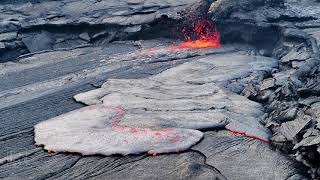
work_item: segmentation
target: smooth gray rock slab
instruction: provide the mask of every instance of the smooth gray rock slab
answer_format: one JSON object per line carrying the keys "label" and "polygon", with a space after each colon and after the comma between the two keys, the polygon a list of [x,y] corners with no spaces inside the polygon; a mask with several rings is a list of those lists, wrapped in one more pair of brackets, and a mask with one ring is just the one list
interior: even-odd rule
{"label": "smooth gray rock slab", "polygon": [[302,130],[311,122],[311,117],[306,115],[304,116],[300,116],[302,115],[298,114],[296,119],[293,121],[286,122],[281,124],[281,125],[279,129],[279,133],[283,135],[287,140],[292,141],[295,136]]}
{"label": "smooth gray rock slab", "polygon": [[[78,161],[80,157],[78,156],[67,156],[60,154],[53,157],[49,157],[49,155],[39,150],[39,151],[11,162],[6,163],[0,166],[0,172],[1,170],[0,177],[2,179],[40,179],[45,179],[51,176],[55,173],[58,173],[65,170],[65,169],[70,167]],[[26,152],[22,152],[21,154]]]}
{"label": "smooth gray rock slab", "polygon": [[292,149],[294,150],[298,149],[300,147],[314,146],[315,145],[320,144],[320,136],[311,136],[307,137],[301,140],[299,143],[295,144],[294,148]]}
{"label": "smooth gray rock slab", "polygon": [[202,132],[196,130],[184,129],[172,129],[170,128],[153,130],[144,128],[133,128],[118,124],[125,114],[124,109],[109,106],[99,105],[92,105],[65,114],[40,123],[35,126],[35,141],[37,145],[45,145],[44,148],[50,151],[65,152],[76,152],[85,155],[100,154],[104,155],[121,154],[125,155],[132,154],[137,154],[147,152],[153,154],[184,151],[195,144],[202,138]]}
{"label": "smooth gray rock slab", "polygon": [[304,47],[296,47],[298,48],[293,48],[288,54],[281,58],[281,61],[285,63],[287,63],[291,61],[303,61],[311,57],[310,54],[312,54],[306,51],[308,50]]}
{"label": "smooth gray rock slab", "polygon": [[22,39],[24,43],[27,47],[30,52],[35,52],[43,50],[48,50],[52,49],[53,44],[54,42],[52,38],[51,37],[50,33],[45,31],[41,31],[41,33],[37,34],[31,34],[33,33],[28,34],[24,34],[22,38]]}
{"label": "smooth gray rock slab", "polygon": [[294,176],[299,179],[306,179],[298,173],[303,172],[303,167],[297,163],[293,159],[271,149],[269,144],[245,137],[233,135],[231,132],[223,131],[211,132],[206,133],[203,141],[191,149],[193,149],[202,152],[207,158],[207,163],[215,167],[229,179],[286,179]]}
{"label": "smooth gray rock slab", "polygon": [[275,79],[273,78],[266,78],[268,79],[264,79],[261,83],[260,86],[260,90],[264,90],[275,87]]}
{"label": "smooth gray rock slab", "polygon": [[315,38],[315,39],[319,48],[320,44],[320,29],[318,28],[310,28],[305,30],[303,31],[305,31],[314,38]]}
{"label": "smooth gray rock slab", "polygon": [[[82,157],[78,155],[54,154],[48,155],[37,148],[31,153],[29,155],[7,163],[0,166],[0,178],[5,180],[18,179],[23,179],[27,180],[40,179],[58,180],[67,179],[143,179],[167,179],[171,180],[198,179],[211,179],[224,180],[226,179],[217,169],[205,164],[205,157],[197,152],[191,152],[176,154],[167,154],[159,156],[110,156],[106,157],[100,156],[94,156]],[[28,153],[26,151],[19,154]]]}
{"label": "smooth gray rock slab", "polygon": [[[279,7],[283,5],[284,1],[285,0],[268,0],[270,1],[262,0],[243,0],[239,1],[225,0],[217,0],[212,3],[209,9],[209,13],[212,14],[214,20],[223,20],[226,18],[236,18],[245,19],[247,18],[251,20],[253,19],[260,20],[260,21],[265,19],[265,14],[262,9],[266,9],[269,7]],[[260,14],[256,14],[256,16],[254,17],[250,17],[250,11],[252,11],[256,10],[258,9],[260,10]],[[268,14],[273,14],[272,12]],[[245,12],[247,13],[242,13]]]}
{"label": "smooth gray rock slab", "polygon": [[0,33],[0,42],[11,41],[16,39],[17,37],[17,32],[10,32],[8,33]]}
{"label": "smooth gray rock slab", "polygon": [[203,58],[200,58],[196,61],[184,64],[180,66],[175,69],[171,69],[167,71],[167,72],[155,77],[155,79],[160,78],[166,78],[166,83],[169,84],[169,83],[176,84],[181,82],[186,83],[196,83],[223,82],[238,79],[243,79],[249,76],[251,73],[259,71],[265,71],[270,72],[274,68],[278,67],[278,63],[276,59],[260,56],[252,56],[242,55],[235,53],[228,54],[224,54],[216,56],[207,56]]}
{"label": "smooth gray rock slab", "polygon": [[185,152],[187,153],[175,154],[167,154],[159,156],[125,156],[123,157],[119,156],[103,157],[95,156],[80,158],[73,166],[58,174],[48,179],[65,179],[128,179],[132,180],[139,179],[143,179],[147,180],[152,179],[167,179],[171,180],[198,179],[212,179],[223,180],[227,179],[214,168],[205,164],[205,157],[196,152]]}

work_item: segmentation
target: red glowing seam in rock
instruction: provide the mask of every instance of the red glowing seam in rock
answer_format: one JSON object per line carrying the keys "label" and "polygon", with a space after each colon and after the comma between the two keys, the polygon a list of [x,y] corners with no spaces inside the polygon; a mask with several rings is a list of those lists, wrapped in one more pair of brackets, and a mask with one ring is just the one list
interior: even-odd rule
{"label": "red glowing seam in rock", "polygon": [[[122,131],[126,131],[134,134],[139,133],[143,133],[152,134],[156,136],[154,138],[163,140],[163,132],[167,132],[172,131],[172,128],[165,128],[158,130],[151,130],[138,128],[134,128],[126,126],[121,126],[120,123],[121,119],[124,118],[125,114],[125,109],[121,107],[107,107],[109,108],[117,111],[119,117],[115,117],[117,118],[112,122],[112,129],[115,130]],[[179,136],[176,134],[175,133],[172,137],[171,135],[169,140],[172,142],[176,142],[179,141]],[[152,156],[156,156],[158,154],[151,151],[146,152]],[[123,140],[127,143],[128,143],[128,140],[127,139]],[[177,149],[176,151],[177,153],[181,151]]]}
{"label": "red glowing seam in rock", "polygon": [[[123,107],[119,106],[120,107],[107,107],[109,108],[117,111],[119,116],[119,117],[114,120],[112,124],[112,128],[115,130],[122,131],[126,131],[134,134],[137,133],[145,133],[157,135],[154,137],[157,138],[163,139],[162,134],[164,132],[172,131],[172,129],[170,128],[166,128],[158,130],[151,130],[138,128],[134,128],[126,126],[121,126],[120,123],[121,119],[124,118],[125,114],[125,110]],[[257,136],[247,134],[247,133],[239,131],[228,129],[227,130],[233,133],[243,135],[250,138],[256,139],[263,142],[270,143],[270,140],[257,137]],[[175,142],[179,141],[179,137],[176,133],[175,135],[170,137],[170,141]]]}
{"label": "red glowing seam in rock", "polygon": [[[158,130],[150,130],[138,128],[134,128],[126,126],[121,126],[120,123],[121,119],[124,118],[125,114],[125,110],[123,107],[119,106],[120,107],[109,107],[109,108],[117,111],[119,116],[119,117],[114,120],[112,124],[112,128],[115,130],[122,131],[126,131],[134,134],[137,133],[146,133],[155,135],[154,139],[155,138],[159,139],[163,139],[163,137],[162,133],[165,132],[172,131],[172,129],[170,128],[166,128]],[[238,134],[261,141],[266,143],[270,143],[270,140],[257,137],[257,136],[247,134],[247,133],[239,131],[229,129],[225,128],[229,131],[235,134]],[[179,140],[179,136],[176,134],[172,135],[169,140],[172,142],[176,142]],[[158,154],[149,151],[148,154],[150,154],[154,156]],[[180,150],[176,150],[176,152],[180,152]],[[128,143],[126,139],[125,142],[127,142]]]}
{"label": "red glowing seam in rock", "polygon": [[272,142],[268,139],[259,138],[259,137],[253,135],[249,135],[244,132],[234,130],[228,129],[227,130],[235,134],[238,134],[243,135],[247,137],[255,139],[266,143],[270,143]]}
{"label": "red glowing seam in rock", "polygon": [[[105,108],[117,111],[119,117],[116,117],[114,121],[112,123],[112,129],[114,130],[121,131],[125,131],[129,132],[133,134],[140,133],[146,133],[155,135],[154,139],[155,138],[163,139],[163,137],[162,133],[172,131],[172,128],[165,128],[157,130],[151,130],[139,128],[134,128],[126,126],[122,126],[120,125],[121,119],[123,119],[125,115],[125,110],[122,106],[114,107],[109,106]],[[227,130],[235,134],[238,134],[243,135],[250,138],[256,139],[263,142],[270,143],[270,140],[263,139],[253,135],[249,135],[244,132],[228,129]],[[176,134],[175,133],[172,137],[171,135],[169,140],[172,142],[176,142],[179,141],[179,136]],[[55,152],[50,149],[48,149],[48,155],[50,156],[54,155],[52,154]],[[149,151],[148,154],[155,156],[157,155],[157,153],[153,153],[152,151]],[[127,139],[123,140],[127,143],[128,143],[128,140]],[[178,153],[181,151],[177,149],[176,152]]]}
{"label": "red glowing seam in rock", "polygon": [[[165,128],[157,130],[153,130],[138,128],[129,127],[125,125],[126,126],[122,126],[120,125],[121,119],[123,119],[125,115],[125,109],[119,106],[120,107],[108,107],[106,108],[114,110],[118,112],[118,117],[115,117],[112,123],[112,128],[113,130],[130,132],[131,133],[133,134],[142,133],[155,135],[155,138],[158,138],[163,139],[163,133],[172,131],[172,128]],[[170,136],[170,141],[178,141],[179,138],[177,134],[172,135],[174,136]]]}

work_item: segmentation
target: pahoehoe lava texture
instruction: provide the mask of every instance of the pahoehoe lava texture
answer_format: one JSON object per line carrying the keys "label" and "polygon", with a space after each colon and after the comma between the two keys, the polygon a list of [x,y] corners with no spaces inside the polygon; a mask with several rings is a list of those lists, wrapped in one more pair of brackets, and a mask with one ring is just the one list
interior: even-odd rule
{"label": "pahoehoe lava texture", "polygon": [[[68,151],[86,154],[134,154],[142,152],[151,152],[158,153],[185,150],[200,140],[203,133],[196,131],[186,129],[211,129],[225,127],[229,130],[242,133],[248,136],[257,138],[269,142],[270,132],[261,125],[263,110],[261,105],[238,95],[233,94],[221,88],[217,84],[241,78],[249,77],[252,72],[263,71],[269,72],[278,65],[275,59],[258,56],[252,57],[235,53],[227,55],[213,55],[177,66],[149,78],[120,80],[114,79],[108,81],[99,89],[76,95],[75,99],[90,106],[50,120],[42,122],[35,126],[35,142],[40,145],[44,144],[45,148],[55,151]],[[122,109],[118,114],[119,118],[114,115],[116,107]],[[187,128],[168,131],[159,128]],[[160,133],[159,141],[153,133]],[[145,128],[159,129],[154,132]],[[95,134],[102,131],[101,135]],[[104,148],[98,147],[101,144]]]}
{"label": "pahoehoe lava texture", "polygon": [[[58,0],[5,0],[0,2],[0,179],[215,179],[320,179],[319,77],[320,5],[318,0],[148,0]],[[211,20],[218,30],[222,48],[191,49],[181,48],[181,34],[191,31],[200,19]],[[36,148],[34,142],[45,146]],[[43,152],[43,147],[49,151],[54,153]]]}
{"label": "pahoehoe lava texture", "polygon": [[101,154],[105,155],[120,154],[126,155],[129,154],[137,154],[143,152],[147,152],[151,154],[174,152],[184,151],[201,139],[203,134],[200,131],[184,129],[164,129],[154,130],[138,128],[128,128],[115,125],[117,116],[121,116],[122,110],[102,105],[92,105],[94,106],[85,107],[81,109],[70,112],[64,115],[59,116],[48,121],[40,123],[35,126],[35,140],[38,145],[44,144],[46,149],[63,152],[77,152],[84,155]]}

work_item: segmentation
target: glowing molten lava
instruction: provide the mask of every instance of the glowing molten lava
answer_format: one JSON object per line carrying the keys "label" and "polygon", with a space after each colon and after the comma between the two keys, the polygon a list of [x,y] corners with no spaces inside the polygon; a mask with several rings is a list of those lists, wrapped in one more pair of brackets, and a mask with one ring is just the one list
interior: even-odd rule
{"label": "glowing molten lava", "polygon": [[203,18],[196,24],[192,25],[193,32],[191,34],[187,32],[184,29],[184,34],[186,41],[179,44],[179,47],[184,48],[201,48],[216,47],[220,47],[219,35],[217,30],[212,23],[212,22],[204,18]]}

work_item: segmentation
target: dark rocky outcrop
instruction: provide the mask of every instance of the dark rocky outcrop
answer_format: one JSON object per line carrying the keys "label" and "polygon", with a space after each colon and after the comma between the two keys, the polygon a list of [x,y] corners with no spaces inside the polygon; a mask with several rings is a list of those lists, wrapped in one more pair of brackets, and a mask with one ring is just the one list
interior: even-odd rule
{"label": "dark rocky outcrop", "polygon": [[[227,16],[221,15],[217,12],[215,20],[219,21],[219,17],[228,17],[226,21],[243,21],[244,23],[255,24],[265,29],[267,27],[277,27],[279,33],[275,44],[273,42],[272,56],[277,57],[280,62],[278,70],[260,84],[249,84],[242,93],[250,98],[263,103],[265,105],[267,114],[266,124],[274,133],[272,140],[273,144],[284,152],[291,154],[295,154],[297,160],[302,162],[311,169],[309,171],[313,178],[318,178],[319,158],[317,139],[318,124],[316,112],[316,108],[312,108],[318,101],[318,93],[317,89],[318,85],[319,53],[318,31],[319,5],[317,2],[305,1],[288,1],[281,7],[287,11],[275,10],[280,7],[270,8],[265,6],[261,9],[257,8],[249,9],[249,12],[241,11],[241,6],[235,8],[231,8],[232,13]],[[213,7],[224,8],[223,4]],[[230,6],[237,6],[226,1]],[[248,41],[245,37],[241,41]],[[260,88],[260,92],[256,90]]]}

